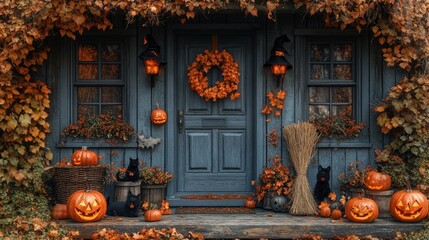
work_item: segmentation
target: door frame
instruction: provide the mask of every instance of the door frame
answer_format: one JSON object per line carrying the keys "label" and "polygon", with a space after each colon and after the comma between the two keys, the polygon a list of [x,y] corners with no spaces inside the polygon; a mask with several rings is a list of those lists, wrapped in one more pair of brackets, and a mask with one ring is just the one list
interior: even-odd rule
{"label": "door frame", "polygon": [[[256,60],[254,62],[256,68],[254,73],[255,75],[253,92],[256,94],[252,104],[252,121],[254,125],[251,135],[254,139],[253,146],[253,154],[251,179],[255,179],[261,171],[265,162],[266,150],[266,133],[266,126],[264,116],[260,112],[265,101],[266,83],[266,76],[262,67],[266,58],[266,44],[264,36],[264,29],[258,24],[182,24],[184,25],[175,24],[166,28],[167,63],[166,72],[165,97],[166,109],[169,114],[169,120],[166,125],[165,138],[165,164],[166,170],[175,174],[177,173],[178,153],[176,140],[177,126],[177,113],[175,100],[177,95],[176,87],[177,83],[175,79],[177,71],[174,63],[175,51],[176,34],[185,31],[199,31],[214,30],[223,31],[227,30],[242,31],[254,34],[255,53]],[[171,206],[196,206],[204,204],[199,200],[192,200],[176,198],[173,194],[177,192],[177,182],[173,176],[172,182],[168,185],[167,192],[167,198]],[[242,205],[243,200],[236,200],[234,201],[228,201],[228,205]]]}

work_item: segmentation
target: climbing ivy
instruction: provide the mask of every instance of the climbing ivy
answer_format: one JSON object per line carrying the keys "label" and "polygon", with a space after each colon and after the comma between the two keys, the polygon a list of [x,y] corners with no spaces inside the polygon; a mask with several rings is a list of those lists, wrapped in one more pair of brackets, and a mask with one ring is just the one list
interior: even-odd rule
{"label": "climbing ivy", "polygon": [[[46,135],[50,133],[50,127],[48,122],[49,96],[50,91],[46,84],[33,80],[31,73],[39,68],[47,58],[49,50],[45,40],[50,36],[61,36],[75,39],[77,34],[82,34],[87,30],[94,28],[104,30],[112,27],[109,16],[119,13],[124,14],[129,22],[141,17],[147,25],[160,25],[164,18],[173,16],[180,19],[182,23],[194,18],[200,12],[208,13],[235,5],[242,9],[245,13],[255,16],[264,14],[275,22],[277,9],[295,4],[296,8],[304,7],[311,15],[320,14],[325,16],[325,24],[329,27],[337,27],[343,29],[354,26],[359,32],[366,28],[371,30],[381,45],[384,59],[389,66],[398,66],[409,71],[414,69],[425,75],[428,69],[429,43],[427,39],[429,28],[428,14],[429,2],[422,0],[407,1],[387,0],[322,0],[318,1],[304,0],[285,1],[281,0],[158,0],[142,1],[120,0],[2,0],[0,4],[0,184],[1,190],[18,188],[19,191],[9,191],[13,196],[0,195],[0,205],[4,209],[12,209],[10,199],[19,198],[21,192],[27,192],[37,198],[43,195],[40,173],[49,163],[53,156],[45,144]],[[33,208],[33,204],[29,201],[24,207]],[[39,211],[45,211],[35,207]]]}

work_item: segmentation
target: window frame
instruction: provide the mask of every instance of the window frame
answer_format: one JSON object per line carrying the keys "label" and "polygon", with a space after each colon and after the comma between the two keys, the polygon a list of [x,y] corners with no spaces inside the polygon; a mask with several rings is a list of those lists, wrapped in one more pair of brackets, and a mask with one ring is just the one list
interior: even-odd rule
{"label": "window frame", "polygon": [[[305,115],[306,119],[310,119],[310,105],[321,105],[328,106],[330,116],[332,116],[332,106],[350,105],[347,103],[333,103],[333,88],[338,87],[352,87],[352,97],[351,101],[352,109],[352,119],[359,119],[357,108],[359,107],[359,102],[358,91],[361,81],[359,78],[360,67],[358,63],[360,58],[359,54],[358,43],[356,40],[351,37],[346,37],[342,36],[337,38],[317,37],[309,37],[305,44],[305,65],[306,73],[305,78],[306,82],[305,89]],[[352,57],[351,61],[343,62],[335,62],[333,58],[333,53],[332,49],[334,44],[352,44]],[[329,45],[330,49],[330,61],[324,62],[311,62],[311,49],[310,47],[312,44]],[[352,65],[352,80],[334,80],[333,75],[334,65],[343,63]],[[310,87],[327,87],[329,90],[329,102],[310,103]],[[330,72],[330,79],[318,79],[320,80],[311,79],[311,63],[322,64],[329,64]]]}
{"label": "window frame", "polygon": [[[74,41],[72,77],[71,81],[72,97],[72,121],[76,121],[78,118],[78,87],[97,87],[99,95],[98,98],[98,103],[92,103],[87,105],[96,105],[100,114],[102,105],[112,105],[112,103],[103,104],[101,101],[101,92],[103,87],[121,87],[122,99],[122,115],[124,120],[127,121],[128,111],[128,106],[129,98],[127,93],[129,90],[129,76],[127,68],[128,62],[129,50],[126,43],[127,39],[116,37],[102,38],[98,36],[91,36],[87,37],[83,37],[75,41]],[[93,44],[97,46],[98,53],[98,57],[97,61],[88,61],[87,63],[97,64],[98,66],[98,79],[94,80],[79,80],[79,44]],[[119,44],[121,50],[120,57],[120,61],[116,62],[107,62],[101,60],[101,52],[103,44]],[[120,72],[120,79],[111,79],[103,80],[99,78],[101,75],[101,68],[103,63],[107,63],[120,64],[121,67]],[[120,103],[116,104],[120,106]]]}
{"label": "window frame", "polygon": [[[301,104],[302,110],[297,112],[305,120],[310,120],[310,115],[309,111],[310,105],[310,101],[309,97],[310,92],[309,87],[325,86],[330,87],[330,91],[334,86],[348,86],[352,87],[352,118],[358,122],[362,122],[363,114],[362,107],[363,75],[363,50],[364,46],[362,42],[363,39],[354,34],[347,35],[337,34],[330,35],[324,32],[322,35],[306,34],[300,34],[301,36],[297,38],[302,40],[302,44],[297,45],[301,46],[300,53],[304,55],[300,60],[303,65],[301,73],[302,73],[301,77],[298,77],[302,82],[296,86],[301,86],[303,91]],[[331,44],[351,43],[353,48],[352,65],[352,77],[353,81],[347,80],[342,80],[342,81],[330,79],[327,81],[316,80],[310,81],[310,46],[314,43],[322,44],[327,43]],[[329,147],[335,145],[335,147],[345,147],[352,143],[354,144],[361,143],[363,147],[367,147],[366,141],[368,141],[367,137],[367,133],[361,133],[359,137],[351,139],[343,140],[340,142],[335,138],[330,139],[322,137],[317,147]],[[335,85],[331,84],[333,80],[336,84]],[[329,64],[335,64],[333,60]],[[332,98],[330,94],[330,102]]]}

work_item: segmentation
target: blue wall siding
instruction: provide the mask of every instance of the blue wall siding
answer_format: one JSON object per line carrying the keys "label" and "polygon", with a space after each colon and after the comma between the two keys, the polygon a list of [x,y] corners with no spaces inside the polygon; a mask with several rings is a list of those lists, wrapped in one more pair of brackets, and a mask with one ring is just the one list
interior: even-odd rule
{"label": "blue wall siding", "polygon": [[[131,157],[137,157],[149,166],[157,166],[170,170],[176,149],[168,147],[175,138],[173,131],[176,123],[176,110],[166,103],[166,95],[174,96],[174,91],[168,88],[168,75],[174,70],[174,62],[168,62],[156,81],[154,89],[150,87],[150,82],[146,77],[141,61],[136,57],[142,50],[143,36],[150,31],[160,45],[162,58],[167,59],[176,49],[169,49],[170,27],[141,28],[141,22],[122,30],[120,25],[110,32],[90,34],[108,36],[122,35],[129,39],[129,58],[130,62],[128,72],[129,79],[128,96],[128,119],[138,133],[162,138],[161,143],[152,150],[143,150],[137,147],[137,143],[133,141],[125,145],[99,147],[97,143],[68,141],[64,147],[61,143],[60,131],[71,122],[71,80],[72,52],[64,49],[72,49],[72,40],[52,38],[52,49],[49,62],[43,68],[40,75],[46,77],[49,86],[53,89],[50,121],[53,130],[48,139],[48,144],[54,152],[54,164],[64,158],[70,158],[73,151],[84,144],[103,156],[102,162],[108,165],[113,164],[123,168]],[[304,17],[300,14],[278,14],[277,22],[267,21],[263,17],[259,18],[245,17],[240,14],[218,14],[207,17],[200,17],[188,24],[203,28],[215,24],[255,24],[258,34],[255,43],[258,55],[256,60],[258,71],[257,80],[262,88],[256,96],[258,100],[254,110],[255,116],[255,140],[254,169],[253,175],[255,179],[269,159],[278,154],[288,164],[288,155],[284,139],[279,140],[279,146],[272,146],[267,140],[267,135],[274,129],[279,136],[284,126],[305,119],[304,109],[305,83],[303,79],[303,69],[299,64],[304,56],[301,55],[305,36],[297,33],[326,31],[332,33],[333,29],[323,29],[323,21],[316,17]],[[376,114],[371,110],[386,94],[390,87],[403,78],[408,73],[387,67],[383,62],[378,44],[373,42],[368,34],[360,34],[362,49],[361,71],[362,79],[358,98],[361,120],[367,122],[367,127],[360,138],[349,144],[336,143],[319,145],[318,151],[311,163],[308,174],[311,186],[315,186],[317,165],[332,166],[331,179],[331,188],[338,191],[339,184],[338,175],[346,171],[349,164],[358,160],[362,166],[374,163],[374,149],[382,147],[389,140],[379,132],[375,122]],[[262,65],[269,56],[275,37],[286,33],[292,41],[284,45],[290,55],[286,57],[295,67],[287,75],[283,87],[287,92],[283,113],[281,117],[269,117],[270,121],[260,112],[266,100],[265,92],[274,88],[274,83]],[[169,124],[162,126],[155,126],[150,123],[150,113],[157,103],[169,113]],[[107,192],[111,192],[113,187],[109,186]],[[340,31],[334,31],[338,34],[345,34]]]}

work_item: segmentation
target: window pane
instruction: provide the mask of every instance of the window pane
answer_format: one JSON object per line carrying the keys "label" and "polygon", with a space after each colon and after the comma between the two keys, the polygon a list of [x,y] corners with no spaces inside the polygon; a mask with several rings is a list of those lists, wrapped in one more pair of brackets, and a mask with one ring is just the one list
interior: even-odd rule
{"label": "window pane", "polygon": [[96,87],[78,87],[77,90],[78,99],[78,103],[94,103],[98,102],[98,88]]}
{"label": "window pane", "polygon": [[110,61],[108,62],[116,61],[120,61],[120,45],[118,44],[103,44],[102,47],[102,61]]}
{"label": "window pane", "polygon": [[103,105],[101,108],[102,113],[109,113],[117,115],[118,114],[122,114],[122,105]]}
{"label": "window pane", "polygon": [[324,116],[325,115],[329,115],[329,106],[325,105],[310,105],[309,108],[309,114],[310,118],[314,115]]}
{"label": "window pane", "polygon": [[102,73],[101,78],[105,80],[114,79],[121,79],[120,74],[121,76],[120,69],[120,65],[118,64],[102,64],[102,70],[101,68]]}
{"label": "window pane", "polygon": [[102,90],[102,103],[121,103],[122,101],[122,88],[120,87],[103,87]]}
{"label": "window pane", "polygon": [[78,69],[78,79],[83,80],[94,80],[98,79],[98,65],[96,64],[79,64]]}
{"label": "window pane", "polygon": [[350,44],[334,44],[333,47],[333,55],[334,61],[345,61],[349,62],[352,61],[352,45]]}
{"label": "window pane", "polygon": [[310,90],[309,95],[310,104],[311,103],[329,103],[329,87],[310,87],[309,90]]}
{"label": "window pane", "polygon": [[352,106],[350,103],[350,105],[332,106],[332,114],[335,116],[341,116],[343,114],[347,114],[345,115],[351,118],[352,118]]}
{"label": "window pane", "polygon": [[310,61],[315,62],[325,62],[330,61],[330,46],[327,44],[311,44],[310,49],[311,47]]}
{"label": "window pane", "polygon": [[334,73],[333,78],[337,80],[352,80],[352,65],[350,64],[335,64],[334,67]]}
{"label": "window pane", "polygon": [[352,103],[352,88],[350,87],[333,87],[333,97],[332,102],[335,103]]}
{"label": "window pane", "polygon": [[79,55],[78,58],[79,61],[97,61],[98,59],[97,46],[94,44],[79,44],[78,55]]}
{"label": "window pane", "polygon": [[322,64],[324,65],[316,64],[312,64],[311,67],[311,79],[323,79],[321,80],[329,79],[330,73],[329,66],[331,65]]}
{"label": "window pane", "polygon": [[86,105],[78,104],[77,113],[78,118],[84,117],[85,116],[94,114],[98,114],[98,105]]}

